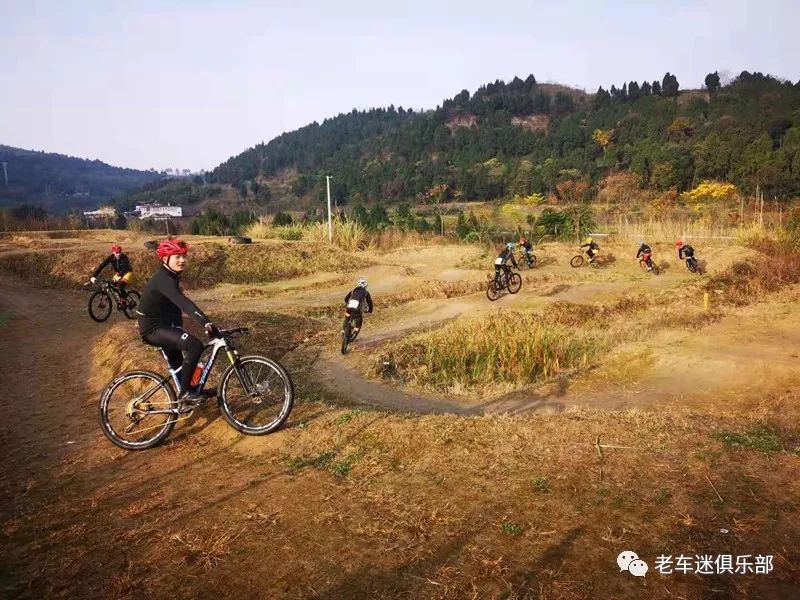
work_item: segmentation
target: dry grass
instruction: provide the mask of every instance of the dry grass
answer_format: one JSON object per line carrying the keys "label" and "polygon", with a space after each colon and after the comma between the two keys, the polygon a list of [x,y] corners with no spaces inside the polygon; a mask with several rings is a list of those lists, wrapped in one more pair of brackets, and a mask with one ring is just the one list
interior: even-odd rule
{"label": "dry grass", "polygon": [[230,554],[233,545],[236,540],[243,532],[230,532],[213,527],[209,530],[205,530],[198,533],[183,531],[171,534],[169,538],[183,556],[184,563],[194,566],[198,566],[207,571],[212,570]]}
{"label": "dry grass", "polygon": [[768,294],[780,291],[800,281],[800,252],[787,244],[767,239],[757,239],[752,247],[762,253],[762,256],[746,261],[738,261],[724,272],[710,278],[706,285],[706,290],[716,293],[718,302],[741,306],[754,303]]}
{"label": "dry grass", "polygon": [[522,384],[539,382],[551,378],[564,370],[584,367],[606,344],[594,331],[572,329],[552,323],[540,316],[528,313],[506,311],[495,313],[480,318],[463,320],[443,327],[435,331],[413,336],[396,345],[379,359],[380,370],[388,362],[404,380],[436,387],[480,387],[498,383]]}
{"label": "dry grass", "polygon": [[613,221],[601,226],[600,231],[606,232],[618,237],[634,240],[643,239],[650,243],[668,243],[680,239],[694,243],[700,239],[706,245],[713,243],[715,239],[735,239],[738,229],[730,226],[706,222],[699,220],[679,220],[652,218],[645,220],[634,220],[622,215]]}
{"label": "dry grass", "polygon": [[[452,239],[431,233],[422,234],[415,231],[406,231],[393,227],[378,231],[369,231],[363,226],[352,221],[343,221],[334,217],[332,228],[333,245],[346,252],[369,251],[385,251],[401,248],[452,243]],[[322,246],[329,244],[329,232],[327,222],[274,227],[265,223],[259,222],[253,224],[246,229],[244,235],[263,240],[269,239],[302,240]]]}

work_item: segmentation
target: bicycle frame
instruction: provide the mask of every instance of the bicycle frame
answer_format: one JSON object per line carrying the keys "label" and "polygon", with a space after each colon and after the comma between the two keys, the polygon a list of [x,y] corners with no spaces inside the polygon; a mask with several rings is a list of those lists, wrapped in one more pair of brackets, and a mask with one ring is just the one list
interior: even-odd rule
{"label": "bicycle frame", "polygon": [[[227,341],[223,338],[216,338],[205,345],[200,357],[211,347],[211,355],[204,367],[197,387],[198,392],[202,390],[209,375],[216,361],[218,353],[222,350],[225,349],[232,364],[236,362],[236,355],[228,345]],[[180,390],[181,384],[178,376],[183,366],[176,369],[168,368],[170,374],[177,390]],[[160,347],[160,351],[166,362],[169,364],[166,353]],[[166,381],[170,376],[166,376],[163,381]]]}

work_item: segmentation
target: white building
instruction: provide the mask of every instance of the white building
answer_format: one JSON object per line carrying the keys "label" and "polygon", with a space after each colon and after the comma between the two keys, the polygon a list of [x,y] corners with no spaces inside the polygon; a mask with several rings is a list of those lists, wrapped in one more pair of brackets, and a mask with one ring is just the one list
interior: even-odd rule
{"label": "white building", "polygon": [[114,218],[116,215],[116,208],[106,206],[93,211],[84,211],[83,214],[85,218],[90,219],[99,219]]}
{"label": "white building", "polygon": [[182,207],[177,206],[154,204],[137,205],[134,212],[137,213],[140,219],[149,218],[161,219],[175,217],[182,217]]}

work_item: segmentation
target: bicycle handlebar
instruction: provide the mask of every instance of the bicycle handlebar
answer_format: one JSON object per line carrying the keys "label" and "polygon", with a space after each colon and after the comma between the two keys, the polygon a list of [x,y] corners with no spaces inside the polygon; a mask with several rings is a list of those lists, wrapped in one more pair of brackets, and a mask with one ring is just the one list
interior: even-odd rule
{"label": "bicycle handlebar", "polygon": [[237,327],[239,328],[225,329],[220,329],[219,332],[220,337],[235,337],[244,335],[249,334],[251,328],[245,327]]}

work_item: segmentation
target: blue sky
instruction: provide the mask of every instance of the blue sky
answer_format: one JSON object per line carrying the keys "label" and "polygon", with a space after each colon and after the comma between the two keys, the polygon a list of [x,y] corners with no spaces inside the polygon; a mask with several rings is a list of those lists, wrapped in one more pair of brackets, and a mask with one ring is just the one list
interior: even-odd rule
{"label": "blue sky", "polygon": [[292,0],[271,2],[207,1],[0,1],[0,143],[103,160],[116,165],[143,168],[211,168],[255,143],[351,109],[390,105],[430,109],[465,88],[472,92],[483,83],[533,73],[539,81],[556,81],[591,91],[630,80],[660,80],[667,70],[677,75],[682,88],[699,87],[708,71],[759,71],[796,81],[800,78],[800,3],[796,0],[735,0],[628,2],[599,0],[547,2],[517,0],[350,2]]}

